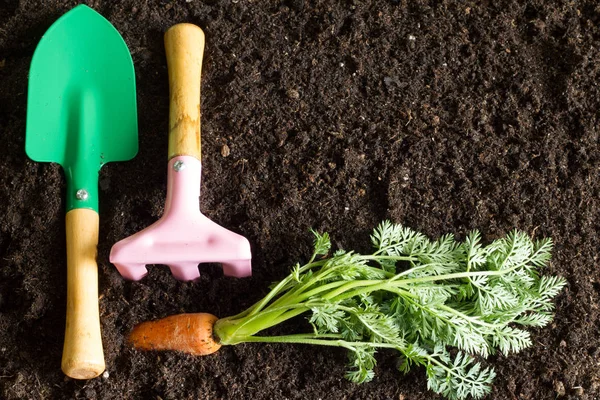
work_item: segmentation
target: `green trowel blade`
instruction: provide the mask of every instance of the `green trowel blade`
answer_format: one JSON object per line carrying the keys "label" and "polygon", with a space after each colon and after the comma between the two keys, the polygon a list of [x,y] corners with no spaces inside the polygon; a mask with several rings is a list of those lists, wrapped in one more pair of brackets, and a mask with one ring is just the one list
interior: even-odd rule
{"label": "green trowel blade", "polygon": [[28,156],[35,161],[59,163],[63,167],[67,181],[67,211],[76,208],[90,208],[98,211],[98,173],[103,164],[113,161],[125,161],[134,157],[138,149],[137,116],[134,67],[128,48],[119,33],[104,17],[85,5],[80,5],[71,10],[56,21],[42,37],[33,55],[29,78],[25,149]]}

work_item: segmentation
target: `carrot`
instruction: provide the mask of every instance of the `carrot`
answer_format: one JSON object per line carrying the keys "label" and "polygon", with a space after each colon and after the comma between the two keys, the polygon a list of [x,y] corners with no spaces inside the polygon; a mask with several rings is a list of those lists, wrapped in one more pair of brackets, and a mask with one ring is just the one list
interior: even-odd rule
{"label": "carrot", "polygon": [[[549,262],[552,246],[551,239],[533,241],[526,233],[515,231],[484,247],[479,232],[470,233],[462,244],[449,234],[435,241],[412,229],[385,221],[376,228],[371,237],[375,249],[372,254],[338,251],[329,256],[331,244],[328,234],[315,234],[315,248],[312,256],[305,265],[297,264],[289,275],[273,286],[266,296],[239,314],[218,319],[210,314],[182,314],[137,326],[130,339],[134,346],[146,350],[173,350],[200,355],[213,353],[223,346],[244,343],[292,343],[342,347],[349,351],[349,369],[345,377],[357,383],[372,380],[376,364],[375,353],[381,350],[397,351],[403,359],[398,368],[405,373],[415,366],[426,367],[429,388],[451,399],[481,398],[490,392],[495,373],[491,367],[484,368],[471,354],[484,358],[499,351],[505,354],[517,352],[533,344],[527,326],[543,327],[552,320],[553,299],[567,283],[565,278],[539,275],[539,269]],[[313,329],[304,333],[263,336],[263,331],[306,313]],[[451,353],[449,347],[456,347],[459,351]]]}
{"label": "carrot", "polygon": [[173,350],[195,355],[207,355],[218,351],[221,346],[215,339],[213,335],[213,327],[218,318],[212,314],[206,313],[194,313],[192,314],[182,314],[170,316],[156,321],[149,321],[138,324],[129,335],[129,342],[136,348],[144,350]]}

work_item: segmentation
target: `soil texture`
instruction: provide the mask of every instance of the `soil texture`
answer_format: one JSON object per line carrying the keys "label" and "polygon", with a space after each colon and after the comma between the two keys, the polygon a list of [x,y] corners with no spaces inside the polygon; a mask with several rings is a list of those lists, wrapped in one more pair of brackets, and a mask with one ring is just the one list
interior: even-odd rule
{"label": "soil texture", "polygon": [[[600,110],[600,6],[596,0],[528,0],[476,1],[422,0],[333,1],[319,0],[229,0],[86,1],[118,29],[131,51],[136,71],[140,152],[132,161],[105,165],[100,173],[100,242],[98,248],[100,307],[107,374],[87,382],[66,378],[60,369],[66,305],[65,182],[60,166],[29,161],[24,152],[28,70],[35,47],[52,22],[80,2],[67,0],[6,0],[0,3],[0,378],[0,399],[436,399],[427,389],[423,368],[404,375],[397,371],[396,354],[380,352],[374,381],[358,386],[343,379],[346,357],[344,350],[288,345],[249,344],[223,348],[216,355],[200,358],[171,353],[144,353],[131,350],[124,339],[135,323],[181,312],[210,312],[219,316],[235,315],[265,295],[271,282],[287,276],[291,266],[310,257],[312,237],[309,228],[329,232],[337,248],[369,250],[369,233],[382,219],[391,219],[437,237],[450,232],[462,239],[471,229],[479,229],[487,242],[518,228],[536,237],[552,237],[555,242],[554,258],[545,273],[565,276],[569,285],[556,299],[557,315],[551,326],[533,331],[533,347],[517,355],[497,355],[486,361],[498,371],[490,399],[600,399],[600,270],[599,266],[600,174],[599,130]],[[180,21],[198,24],[207,34],[202,81],[203,182],[200,208],[212,220],[249,238],[253,253],[253,277],[241,279],[225,277],[218,265],[201,266],[202,278],[192,283],[177,282],[164,266],[151,266],[149,275],[137,283],[123,280],[108,258],[111,245],[151,224],[162,215],[166,193],[168,89],[163,32]],[[288,332],[311,329],[303,318],[279,328]]]}

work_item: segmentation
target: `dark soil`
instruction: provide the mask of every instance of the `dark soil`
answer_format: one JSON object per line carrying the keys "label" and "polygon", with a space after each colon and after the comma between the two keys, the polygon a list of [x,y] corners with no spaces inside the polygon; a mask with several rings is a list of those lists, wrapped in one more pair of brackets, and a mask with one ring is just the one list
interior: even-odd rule
{"label": "dark soil", "polygon": [[[32,162],[24,154],[27,77],[33,51],[45,30],[78,1],[4,0],[0,5],[0,368],[0,399],[432,399],[437,397],[427,390],[424,369],[418,369],[405,376],[396,370],[395,354],[381,352],[374,382],[358,386],[343,379],[345,353],[341,350],[289,345],[239,345],[202,359],[171,353],[142,353],[130,350],[123,339],[137,322],[181,312],[211,312],[222,317],[237,313],[263,296],[271,282],[283,278],[297,261],[307,260],[312,239],[308,228],[329,231],[339,248],[367,250],[369,232],[381,219],[390,218],[436,237],[451,231],[461,238],[471,229],[480,229],[488,241],[518,228],[538,237],[551,236],[557,245],[547,273],[565,276],[570,284],[557,299],[557,317],[551,326],[533,332],[534,347],[517,355],[497,355],[488,361],[499,372],[490,399],[600,398],[600,271],[599,267],[600,165],[598,126],[600,115],[600,7],[596,1],[449,1],[439,0],[349,1],[299,0],[275,1],[88,1],[89,5],[108,18],[121,33],[132,54],[137,73],[140,153],[133,161],[106,165],[101,171],[101,218],[99,252],[100,306],[108,376],[83,382],[65,378],[60,369],[66,303],[64,177],[59,166]],[[166,188],[168,85],[162,34],[169,26],[188,21],[203,27],[207,42],[203,67],[203,190],[200,207],[209,218],[249,238],[253,249],[253,278],[225,278],[218,267],[208,266],[197,283],[176,282],[165,267],[152,267],[149,276],[138,282],[124,281],[107,259],[112,244],[154,222],[162,213]],[[301,318],[281,330],[310,329]],[[231,154],[221,155],[226,144]]]}

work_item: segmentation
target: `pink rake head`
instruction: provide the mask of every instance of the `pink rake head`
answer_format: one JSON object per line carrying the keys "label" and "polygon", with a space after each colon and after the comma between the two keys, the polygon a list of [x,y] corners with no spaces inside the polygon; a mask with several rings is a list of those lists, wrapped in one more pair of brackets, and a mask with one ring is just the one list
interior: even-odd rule
{"label": "pink rake head", "polygon": [[146,264],[167,264],[175,278],[184,281],[194,280],[199,277],[198,263],[222,262],[225,276],[244,277],[251,275],[251,256],[250,245],[247,239],[216,224],[201,213],[198,207],[198,201],[200,193],[201,165],[200,160],[190,156],[178,156],[169,161],[167,197],[164,214],[157,222],[141,231],[115,244],[111,250],[110,260],[117,268],[123,277],[133,280],[139,280],[147,274]]}
{"label": "pink rake head", "polygon": [[248,240],[214,223],[200,212],[199,205],[201,171],[200,130],[200,78],[204,41],[204,34],[199,27],[189,24],[177,24],[165,33],[165,44],[169,74],[170,102],[168,189],[164,215],[154,224],[132,236],[115,244],[111,250],[110,258],[124,278],[138,280],[147,274],[146,264],[167,264],[175,278],[187,281],[199,278],[198,263],[222,262],[225,275],[243,277],[251,275],[251,252]]}

